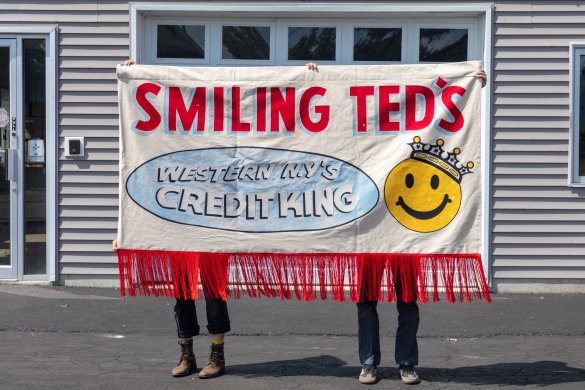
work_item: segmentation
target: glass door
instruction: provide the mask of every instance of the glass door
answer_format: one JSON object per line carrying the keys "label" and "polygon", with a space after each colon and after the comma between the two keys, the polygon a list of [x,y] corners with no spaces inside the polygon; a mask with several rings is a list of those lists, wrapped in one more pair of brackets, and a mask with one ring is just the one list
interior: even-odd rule
{"label": "glass door", "polygon": [[17,166],[18,162],[16,144],[17,129],[16,124],[16,91],[15,87],[16,81],[16,39],[0,39],[0,279],[17,279],[17,221],[18,217],[17,198]]}
{"label": "glass door", "polygon": [[47,131],[46,88],[46,42],[44,38],[22,38],[22,73],[23,77],[22,100],[22,156],[22,163],[19,167],[22,174],[19,178],[20,192],[23,196],[23,205],[22,230],[24,244],[22,254],[22,272],[23,276],[42,275],[47,274],[46,248],[47,244],[46,217],[46,187],[47,181],[46,166],[46,135]]}

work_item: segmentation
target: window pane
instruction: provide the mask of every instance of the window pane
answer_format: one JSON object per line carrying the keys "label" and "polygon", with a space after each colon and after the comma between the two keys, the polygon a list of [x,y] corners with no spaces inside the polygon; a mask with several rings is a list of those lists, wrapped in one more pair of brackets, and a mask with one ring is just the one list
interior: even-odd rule
{"label": "window pane", "polygon": [[401,52],[402,28],[354,28],[354,48],[353,61],[401,61]]}
{"label": "window pane", "polygon": [[579,71],[579,176],[585,176],[585,54],[580,56]]}
{"label": "window pane", "polygon": [[203,59],[205,55],[205,26],[199,25],[158,25],[157,34],[157,58],[180,58]]}
{"label": "window pane", "polygon": [[432,29],[420,28],[419,57],[419,62],[455,62],[467,60],[468,46],[468,29]]}
{"label": "window pane", "polygon": [[25,145],[24,152],[25,156],[24,171],[24,214],[25,218],[24,231],[25,235],[24,252],[24,274],[46,274],[46,180],[45,161],[46,127],[46,101],[45,90],[46,80],[45,39],[24,39],[23,43],[24,51],[24,131]]}
{"label": "window pane", "polygon": [[6,123],[0,127],[0,266],[11,266],[11,227],[10,212],[11,208],[10,181],[5,180],[8,165],[6,149],[10,148],[10,122],[9,117],[11,112],[10,109],[11,100],[10,81],[11,77],[10,70],[10,65],[11,55],[9,47],[3,46],[0,50],[0,123]]}
{"label": "window pane", "polygon": [[309,27],[288,27],[288,60],[317,61],[335,61],[336,43],[336,27],[329,28]]}
{"label": "window pane", "polygon": [[270,60],[270,27],[236,26],[223,26],[222,33],[222,59],[264,60]]}

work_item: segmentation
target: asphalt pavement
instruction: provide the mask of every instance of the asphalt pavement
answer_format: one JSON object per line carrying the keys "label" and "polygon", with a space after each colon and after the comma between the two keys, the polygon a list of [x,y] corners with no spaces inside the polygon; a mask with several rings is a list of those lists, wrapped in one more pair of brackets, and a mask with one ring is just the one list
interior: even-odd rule
{"label": "asphalt pavement", "polygon": [[[232,330],[226,338],[226,374],[218,379],[201,380],[195,375],[182,378],[172,378],[169,371],[178,361],[179,352],[172,309],[175,300],[149,297],[121,298],[118,289],[0,284],[0,389],[234,389],[241,390],[280,389],[509,389],[585,389],[585,295],[539,294],[493,294],[491,304],[483,302],[449,304],[445,302],[422,304],[419,340],[421,385],[411,386],[401,384],[394,361],[394,338],[396,327],[396,309],[393,303],[379,303],[382,341],[382,361],[378,374],[380,380],[373,386],[360,385],[356,379],[360,369],[357,353],[357,319],[355,303],[327,301],[301,302],[293,300],[243,298],[228,301]],[[205,363],[209,349],[209,337],[204,334],[194,339],[195,351],[199,368]],[[200,324],[205,325],[204,305],[197,303]]]}

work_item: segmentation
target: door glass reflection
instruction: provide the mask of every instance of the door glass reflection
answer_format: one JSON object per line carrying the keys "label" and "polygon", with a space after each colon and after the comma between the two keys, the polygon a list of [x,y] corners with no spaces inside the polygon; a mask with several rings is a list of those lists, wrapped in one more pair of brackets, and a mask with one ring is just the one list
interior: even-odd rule
{"label": "door glass reflection", "polygon": [[45,40],[39,39],[27,39],[23,41],[24,53],[24,136],[25,143],[24,152],[24,212],[25,220],[24,271],[25,275],[46,273],[46,177],[45,148],[46,135],[45,50]]}
{"label": "door glass reflection", "polygon": [[9,190],[10,184],[6,177],[7,163],[6,165],[7,155],[6,149],[9,149],[10,135],[9,130],[10,124],[9,120],[10,106],[10,49],[7,47],[0,47],[0,124],[4,124],[0,129],[0,266],[8,266],[11,264],[10,259],[10,194]]}

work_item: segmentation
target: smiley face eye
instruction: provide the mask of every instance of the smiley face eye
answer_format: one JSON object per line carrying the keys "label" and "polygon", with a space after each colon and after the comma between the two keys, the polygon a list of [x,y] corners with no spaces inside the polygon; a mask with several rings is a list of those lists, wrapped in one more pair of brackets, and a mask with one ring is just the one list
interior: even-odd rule
{"label": "smiley face eye", "polygon": [[408,188],[412,188],[414,184],[414,176],[410,173],[406,175],[405,180],[405,184],[407,187]]}
{"label": "smiley face eye", "polygon": [[439,187],[439,177],[437,175],[433,175],[431,178],[430,184],[432,189],[435,190]]}

